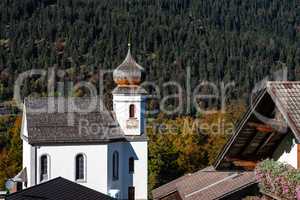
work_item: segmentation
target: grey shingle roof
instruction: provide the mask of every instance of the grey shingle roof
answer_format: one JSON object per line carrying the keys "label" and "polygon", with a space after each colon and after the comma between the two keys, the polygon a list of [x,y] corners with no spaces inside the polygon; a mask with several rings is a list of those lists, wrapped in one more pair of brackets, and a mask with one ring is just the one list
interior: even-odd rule
{"label": "grey shingle roof", "polygon": [[186,175],[177,179],[158,188],[154,190],[152,194],[154,199],[159,199],[169,194],[174,192],[178,192],[182,200],[198,200],[200,199],[211,200],[220,198],[239,190],[240,189],[257,183],[256,182],[254,172],[246,172],[248,171],[241,172],[221,171],[217,171],[210,167],[191,174]]}
{"label": "grey shingle roof", "polygon": [[[121,140],[125,139],[123,132],[116,121],[113,112],[101,109],[101,101],[97,98],[75,98],[63,99],[53,98],[30,99],[25,99],[26,114],[28,133],[28,140],[30,144],[45,143],[74,143],[97,142],[108,142],[114,140]],[[92,100],[95,102],[91,104]]]}
{"label": "grey shingle roof", "polygon": [[22,191],[11,194],[6,197],[6,200],[46,200],[44,199],[51,200],[73,200],[77,199],[84,200],[114,200],[109,196],[88,188],[63,178],[59,177],[29,188]]}

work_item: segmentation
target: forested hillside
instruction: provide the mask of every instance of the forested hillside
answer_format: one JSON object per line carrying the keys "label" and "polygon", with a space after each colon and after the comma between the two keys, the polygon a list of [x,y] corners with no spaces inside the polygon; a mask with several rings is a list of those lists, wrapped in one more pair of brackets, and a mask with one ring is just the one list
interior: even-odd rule
{"label": "forested hillside", "polygon": [[[95,80],[93,70],[102,69],[113,69],[120,63],[126,54],[129,35],[131,35],[132,49],[133,53],[139,62],[147,71],[147,80],[153,80],[160,85],[166,81],[171,80],[179,81],[184,86],[187,66],[191,67],[192,88],[201,80],[220,82],[235,81],[237,88],[236,93],[240,97],[247,94],[257,80],[261,79],[275,70],[282,67],[282,62],[288,66],[290,79],[298,79],[296,69],[300,62],[300,3],[296,0],[147,0],[24,0],[1,0],[0,5],[0,98],[4,100],[12,98],[13,81],[21,71],[36,68],[47,68],[55,66],[64,69],[68,69],[66,79],[75,81],[84,80]],[[43,93],[47,89],[44,80],[34,80],[23,91],[25,95],[34,92]],[[113,87],[113,83],[109,78],[106,84],[108,90]]]}
{"label": "forested hillside", "polygon": [[[99,69],[114,69],[125,58],[129,37],[131,42],[133,55],[146,70],[146,80],[153,81],[161,87],[168,81],[177,81],[186,88],[187,68],[191,70],[191,88],[195,88],[200,81],[207,80],[215,83],[235,81],[235,88],[231,94],[231,99],[245,101],[256,82],[284,66],[288,67],[288,79],[293,80],[300,80],[300,0],[101,0],[0,0],[0,102],[12,100],[14,83],[20,73],[30,69],[63,69],[66,73],[64,77],[60,77],[59,81],[72,81],[76,83],[82,80],[87,80],[99,87],[97,74]],[[151,128],[156,124],[175,126],[175,135],[168,130],[160,136],[155,129],[149,129],[149,183],[152,188],[169,181],[185,173],[194,171],[213,162],[215,156],[226,140],[228,135],[209,136],[210,133],[202,130],[186,128],[193,125],[193,119],[212,124],[220,119],[235,122],[244,108],[234,104],[232,110],[237,113],[220,113],[210,116],[200,116],[194,110],[188,118],[177,113],[172,119],[162,114],[149,124]],[[7,135],[0,135],[0,184],[0,188],[3,187],[4,180],[10,177],[20,169],[20,141],[16,139],[20,126],[20,119],[2,118],[2,125],[14,124],[9,130]],[[27,84],[22,89],[23,96],[34,95],[47,95],[47,79],[36,76],[25,82]],[[107,77],[104,86],[107,98],[114,85],[111,77]],[[163,95],[176,91],[172,88],[164,88]],[[80,96],[84,95],[84,91],[78,90],[75,95]],[[186,132],[197,133],[187,137]]]}

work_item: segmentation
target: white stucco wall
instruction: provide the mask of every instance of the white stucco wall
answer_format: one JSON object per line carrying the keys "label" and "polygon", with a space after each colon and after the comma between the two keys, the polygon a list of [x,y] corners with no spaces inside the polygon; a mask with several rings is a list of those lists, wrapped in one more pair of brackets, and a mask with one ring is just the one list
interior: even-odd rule
{"label": "white stucco wall", "polygon": [[[131,186],[135,187],[135,199],[143,200],[147,198],[147,187],[148,181],[147,177],[148,171],[148,167],[147,163],[148,160],[147,141],[141,141],[137,142],[128,142],[112,143],[108,145],[108,184],[107,182],[108,188],[108,193],[111,189],[120,191],[120,199],[128,199],[128,187]],[[119,161],[119,180],[113,180],[112,172],[113,168],[112,166],[113,160],[112,161],[114,151],[118,151],[120,160]],[[129,158],[134,156],[134,173],[129,173]]]}
{"label": "white stucco wall", "polygon": [[[35,148],[28,143],[28,133],[27,128],[26,111],[24,106],[22,121],[21,131],[20,136],[22,140],[23,147],[22,154],[22,160],[23,168],[27,167],[26,168],[27,176],[27,186],[30,186],[35,185],[35,168],[33,167],[31,167],[35,165]],[[24,187],[26,186],[24,185],[23,185]]]}
{"label": "white stucco wall", "polygon": [[60,176],[72,181],[76,182],[75,177],[75,158],[79,153],[83,153],[86,157],[86,182],[78,182],[78,183],[95,190],[103,193],[107,193],[107,145],[102,145],[85,145],[49,146],[43,146],[37,148],[37,158],[38,160],[37,165],[38,183],[40,183],[40,176],[39,178],[40,170],[40,157],[43,155],[48,155],[50,158],[50,179],[52,179]]}
{"label": "white stucco wall", "polygon": [[297,145],[294,137],[290,134],[286,136],[277,148],[273,155],[273,158],[278,161],[290,164],[291,165],[295,168],[297,168],[297,160],[298,156],[297,149]]}
{"label": "white stucco wall", "polygon": [[21,132],[21,139],[22,137],[23,136],[24,136],[28,137],[27,124],[26,109],[25,105],[24,107],[23,105],[23,113],[22,117]]}
{"label": "white stucco wall", "polygon": [[[123,148],[123,143],[110,143],[112,144],[108,144],[108,150],[107,154],[108,160],[107,164],[108,172],[107,170],[108,176],[107,183],[108,187],[108,191],[107,192],[112,189],[114,190],[118,190],[120,191],[119,195],[120,199],[122,196],[122,198],[127,194],[123,192],[122,184],[123,178],[125,169],[124,169],[126,166],[124,162],[124,158],[126,153]],[[113,154],[116,150],[119,154],[119,176],[118,180],[113,180]]]}
{"label": "white stucco wall", "polygon": [[147,199],[147,195],[148,187],[147,189],[148,183],[148,152],[147,143],[146,141],[144,142],[132,142],[130,143],[135,151],[137,158],[137,160],[135,160],[135,172],[133,176],[133,186],[135,186],[135,195],[136,199]]}
{"label": "white stucco wall", "polygon": [[[145,97],[141,95],[131,95],[133,96],[127,95],[122,95],[114,94],[113,97],[113,105],[117,120],[119,123],[121,128],[127,136],[128,135],[140,135],[144,129],[145,123],[144,115],[145,111]],[[131,104],[135,105],[136,110],[135,111],[135,117],[138,121],[138,125],[137,128],[132,128],[128,129],[127,126],[127,121],[129,118],[129,107]]]}
{"label": "white stucco wall", "polygon": [[[27,167],[26,168],[27,176],[27,187],[35,185],[35,167],[34,169],[35,163],[35,151],[34,147],[33,147],[24,140],[23,141],[23,168]],[[25,188],[25,185],[24,186]]]}

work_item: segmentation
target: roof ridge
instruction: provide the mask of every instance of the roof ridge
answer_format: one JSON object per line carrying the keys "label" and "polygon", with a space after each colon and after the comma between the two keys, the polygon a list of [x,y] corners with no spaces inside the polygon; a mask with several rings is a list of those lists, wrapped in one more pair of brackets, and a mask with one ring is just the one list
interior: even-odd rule
{"label": "roof ridge", "polygon": [[23,99],[27,100],[46,99],[52,98],[53,99],[60,99],[58,98],[67,99],[89,99],[96,98],[103,99],[99,97],[101,96],[99,95],[95,96],[88,96],[80,97],[64,96],[50,96],[34,97],[26,97]]}
{"label": "roof ridge", "polygon": [[266,82],[273,83],[300,83],[300,81],[296,81],[286,80],[277,80],[273,81],[268,81]]}
{"label": "roof ridge", "polygon": [[[8,199],[17,195],[21,195],[23,197],[27,197],[26,192],[31,191],[29,190],[35,189],[35,193],[38,188],[42,186],[42,188],[44,191],[46,183],[47,184],[51,184],[51,183],[55,185],[55,188],[57,188],[61,186],[61,184],[68,186],[68,189],[74,188],[80,190],[85,192],[83,193],[88,193],[93,192],[92,194],[96,195],[104,199],[109,199],[113,200],[115,198],[113,198],[108,195],[101,192],[95,190],[86,186],[79,184],[73,181],[67,179],[63,177],[60,176],[49,180],[35,185],[22,190],[8,195]],[[92,199],[92,197],[91,197],[87,199]],[[21,194],[24,193],[25,191],[25,194]],[[57,182],[57,184],[54,183]]]}
{"label": "roof ridge", "polygon": [[272,84],[300,84],[300,81],[267,81],[266,84],[267,87],[271,85]]}

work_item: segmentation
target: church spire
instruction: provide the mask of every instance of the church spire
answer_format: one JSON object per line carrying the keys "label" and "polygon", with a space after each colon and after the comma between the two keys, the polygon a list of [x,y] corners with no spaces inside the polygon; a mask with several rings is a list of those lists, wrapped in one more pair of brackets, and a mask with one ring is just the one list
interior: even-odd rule
{"label": "church spire", "polygon": [[133,60],[135,63],[135,61],[132,56],[131,53],[131,44],[132,43],[128,42],[128,48],[127,55],[124,61],[123,60],[123,64],[125,61],[130,62],[128,61]]}
{"label": "church spire", "polygon": [[126,57],[122,63],[114,70],[113,75],[114,80],[117,85],[120,86],[138,85],[141,83],[144,70],[135,60],[132,56],[131,53],[131,44],[129,39],[128,46],[128,51]]}
{"label": "church spire", "polygon": [[[128,39],[128,43],[127,47],[128,45],[128,50],[126,58],[128,57],[132,57],[131,54],[131,33],[129,33]],[[125,60],[126,60],[126,59],[125,58]]]}

